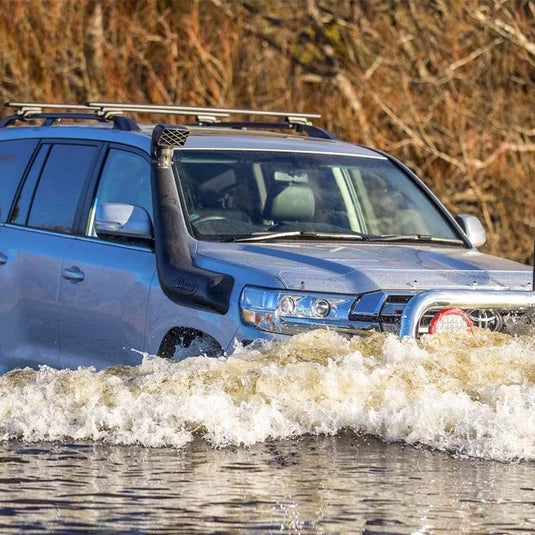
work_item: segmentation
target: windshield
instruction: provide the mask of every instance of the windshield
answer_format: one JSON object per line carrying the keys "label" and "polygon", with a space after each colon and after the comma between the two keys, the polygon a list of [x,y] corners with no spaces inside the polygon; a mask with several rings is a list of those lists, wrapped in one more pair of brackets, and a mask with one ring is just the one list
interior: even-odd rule
{"label": "windshield", "polygon": [[459,241],[458,237],[443,215],[422,190],[400,170],[386,159],[353,156],[263,151],[176,151],[175,165],[184,195],[190,223],[197,239],[224,241],[265,236],[280,237],[302,237],[308,239],[321,234],[335,240],[337,235],[368,239],[391,236],[410,238],[434,238]]}

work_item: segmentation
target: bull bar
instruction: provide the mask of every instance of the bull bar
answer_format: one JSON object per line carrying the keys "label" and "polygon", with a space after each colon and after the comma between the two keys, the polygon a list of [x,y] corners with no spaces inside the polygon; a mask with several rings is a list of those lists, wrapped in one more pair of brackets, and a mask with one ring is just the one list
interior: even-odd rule
{"label": "bull bar", "polygon": [[529,291],[513,291],[481,290],[429,290],[416,294],[407,304],[403,312],[401,319],[399,337],[407,336],[416,338],[418,334],[418,326],[423,315],[430,309],[451,307],[466,308],[496,308],[500,310],[516,310],[535,309],[535,292]]}

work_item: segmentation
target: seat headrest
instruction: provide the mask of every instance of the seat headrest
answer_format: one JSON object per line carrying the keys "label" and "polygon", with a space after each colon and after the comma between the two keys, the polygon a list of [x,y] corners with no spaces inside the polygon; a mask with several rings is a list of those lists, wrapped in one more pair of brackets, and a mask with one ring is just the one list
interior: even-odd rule
{"label": "seat headrest", "polygon": [[266,206],[266,218],[276,221],[312,221],[315,213],[315,200],[313,191],[307,184],[291,184],[276,193],[270,199],[269,196]]}

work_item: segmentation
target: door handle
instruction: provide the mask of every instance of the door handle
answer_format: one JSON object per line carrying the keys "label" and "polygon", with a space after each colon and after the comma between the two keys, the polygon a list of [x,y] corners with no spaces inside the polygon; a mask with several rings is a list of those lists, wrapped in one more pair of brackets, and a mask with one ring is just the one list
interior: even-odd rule
{"label": "door handle", "polygon": [[8,259],[6,255],[5,254],[0,252],[0,265],[4,265],[6,264]]}
{"label": "door handle", "polygon": [[64,279],[72,281],[76,283],[84,280],[85,275],[77,266],[73,266],[69,268],[64,268],[62,272],[62,276]]}

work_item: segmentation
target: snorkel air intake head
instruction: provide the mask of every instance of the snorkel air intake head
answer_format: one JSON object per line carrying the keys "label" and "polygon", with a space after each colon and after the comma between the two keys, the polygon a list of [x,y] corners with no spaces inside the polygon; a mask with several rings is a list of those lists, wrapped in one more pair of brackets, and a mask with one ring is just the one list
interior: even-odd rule
{"label": "snorkel air intake head", "polygon": [[154,128],[152,136],[152,156],[158,160],[158,167],[171,167],[172,163],[172,158],[175,150],[184,146],[188,138],[190,133],[187,127],[180,125],[173,126],[169,125],[163,125],[159,124]]}

